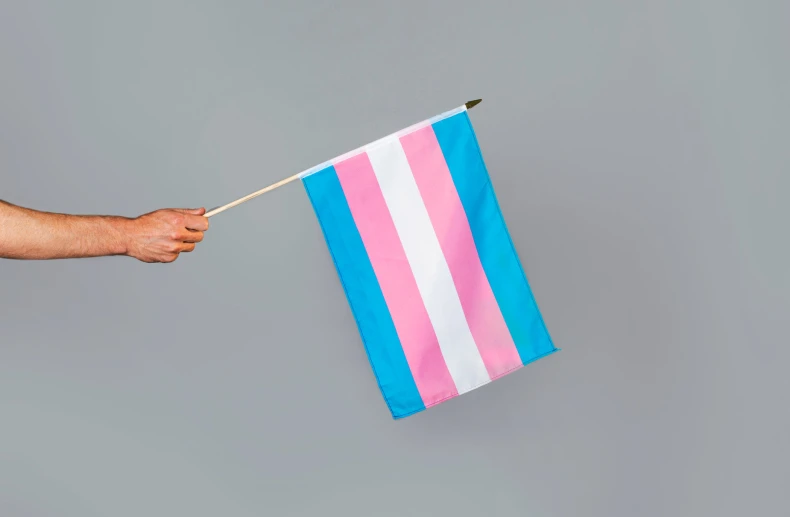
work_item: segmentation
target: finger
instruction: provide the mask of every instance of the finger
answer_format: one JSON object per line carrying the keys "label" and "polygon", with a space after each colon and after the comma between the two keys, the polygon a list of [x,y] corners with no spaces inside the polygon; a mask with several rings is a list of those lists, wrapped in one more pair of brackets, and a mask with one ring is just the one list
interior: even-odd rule
{"label": "finger", "polygon": [[206,213],[206,209],[202,207],[201,208],[187,209],[171,209],[174,211],[185,214],[197,215],[200,216]]}
{"label": "finger", "polygon": [[186,215],[184,219],[184,223],[186,228],[191,230],[204,231],[208,230],[209,226],[208,218],[202,216],[196,215]]}
{"label": "finger", "polygon": [[152,261],[155,261],[153,262],[169,263],[173,262],[178,258],[179,254],[180,253],[174,252],[170,252],[172,253],[167,253]]}
{"label": "finger", "polygon": [[199,231],[187,231],[180,240],[186,243],[198,243],[202,241],[204,237],[203,232]]}
{"label": "finger", "polygon": [[195,247],[195,243],[184,242],[180,240],[173,240],[167,244],[165,254],[167,255],[178,254],[188,249],[191,251]]}

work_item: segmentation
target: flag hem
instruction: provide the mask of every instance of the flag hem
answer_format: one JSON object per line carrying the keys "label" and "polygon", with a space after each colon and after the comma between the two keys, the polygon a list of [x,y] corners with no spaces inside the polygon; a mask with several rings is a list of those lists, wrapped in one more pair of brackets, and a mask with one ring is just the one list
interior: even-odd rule
{"label": "flag hem", "polygon": [[359,147],[353,150],[326,161],[303,171],[297,176],[301,179],[323,170],[332,165],[356,155],[374,148],[410,133],[431,125],[442,120],[467,111],[466,104],[422,121],[390,134],[372,142]]}
{"label": "flag hem", "polygon": [[[487,381],[476,386],[465,393],[468,393],[487,385],[491,384],[496,380],[500,379],[548,356],[560,351],[560,348],[554,348],[549,351],[534,357],[521,364],[494,377]],[[406,413],[399,415],[395,415],[393,412],[393,420],[399,420],[408,417],[431,408],[455,398],[460,398],[462,394],[455,394],[437,401],[422,408]]]}

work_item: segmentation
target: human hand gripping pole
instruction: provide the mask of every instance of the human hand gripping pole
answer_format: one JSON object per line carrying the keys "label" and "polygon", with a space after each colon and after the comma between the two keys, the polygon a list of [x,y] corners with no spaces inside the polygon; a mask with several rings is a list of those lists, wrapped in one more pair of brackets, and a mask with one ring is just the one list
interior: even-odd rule
{"label": "human hand gripping pole", "polygon": [[[208,218],[220,213],[268,192],[292,182],[298,179],[304,175],[304,172],[300,172],[279,181],[252,193],[224,205],[211,209],[203,215]],[[483,99],[477,99],[464,103],[465,109],[470,109],[480,103]]]}

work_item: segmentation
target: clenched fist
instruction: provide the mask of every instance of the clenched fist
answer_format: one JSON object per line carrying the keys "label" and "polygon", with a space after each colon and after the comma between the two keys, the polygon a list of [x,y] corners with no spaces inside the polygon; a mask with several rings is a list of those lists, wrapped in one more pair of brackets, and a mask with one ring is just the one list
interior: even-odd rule
{"label": "clenched fist", "polygon": [[177,259],[180,253],[193,251],[197,243],[203,240],[204,232],[208,230],[209,224],[208,218],[204,217],[205,209],[164,209],[145,214],[128,221],[126,233],[127,235],[126,254],[144,262],[172,262]]}

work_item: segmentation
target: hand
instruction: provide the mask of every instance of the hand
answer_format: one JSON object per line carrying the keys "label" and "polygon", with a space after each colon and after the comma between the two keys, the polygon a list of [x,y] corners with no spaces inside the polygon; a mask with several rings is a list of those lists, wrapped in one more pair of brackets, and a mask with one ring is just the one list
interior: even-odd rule
{"label": "hand", "polygon": [[209,220],[202,215],[206,212],[204,208],[198,209],[164,209],[145,214],[130,220],[126,230],[126,254],[146,263],[161,262],[169,263],[176,260],[180,253],[193,251],[197,243],[203,240],[204,232],[209,228]]}

